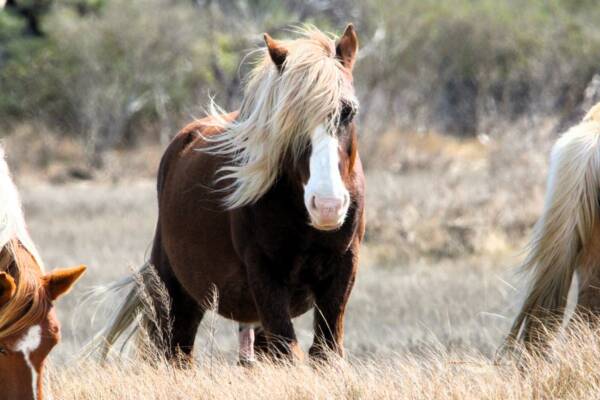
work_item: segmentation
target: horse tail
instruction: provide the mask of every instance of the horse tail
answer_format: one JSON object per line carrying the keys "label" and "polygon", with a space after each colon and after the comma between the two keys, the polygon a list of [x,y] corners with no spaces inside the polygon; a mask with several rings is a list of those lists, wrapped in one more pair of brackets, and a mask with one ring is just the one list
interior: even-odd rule
{"label": "horse tail", "polygon": [[521,343],[528,349],[547,342],[549,333],[556,332],[564,316],[569,291],[574,273],[580,262],[583,251],[589,242],[600,213],[598,204],[600,188],[600,113],[593,113],[598,106],[592,109],[580,124],[570,129],[559,138],[552,149],[547,189],[543,214],[534,227],[533,235],[523,269],[531,274],[532,279],[528,293],[521,309],[513,324],[504,345],[512,346]]}
{"label": "horse tail", "polygon": [[151,332],[153,340],[163,335],[156,335],[156,332],[170,332],[170,325],[164,318],[170,308],[170,299],[152,264],[146,263],[135,273],[130,276],[107,287],[104,291],[110,294],[116,294],[128,288],[130,289],[123,302],[110,318],[110,322],[99,335],[101,339],[99,347],[101,360],[106,360],[111,350],[119,339],[127,333],[124,339],[122,347],[123,349],[131,338],[142,328]]}

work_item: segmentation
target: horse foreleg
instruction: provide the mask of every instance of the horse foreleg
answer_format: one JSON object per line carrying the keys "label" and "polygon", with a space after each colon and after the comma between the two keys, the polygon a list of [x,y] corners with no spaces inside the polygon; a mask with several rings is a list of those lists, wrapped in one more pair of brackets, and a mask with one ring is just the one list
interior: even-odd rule
{"label": "horse foreleg", "polygon": [[266,333],[263,327],[257,324],[254,328],[255,339],[254,342],[254,349],[255,357],[259,360],[269,355],[269,345]]}
{"label": "horse foreleg", "polygon": [[248,366],[253,364],[256,360],[254,350],[255,334],[253,325],[240,323],[239,326],[239,364],[243,366]]}
{"label": "horse foreleg", "polygon": [[345,308],[349,298],[355,279],[358,263],[355,251],[350,250],[343,258],[341,262],[338,266],[337,272],[326,282],[321,284],[314,288],[315,298],[314,325],[314,340],[308,354],[314,359],[326,359],[330,351],[342,357],[344,356],[343,338],[344,334],[344,318]]}
{"label": "horse foreleg", "polygon": [[269,353],[276,358],[281,358],[291,360],[302,359],[303,355],[298,343],[291,318],[290,309],[290,295],[289,290],[286,286],[271,275],[267,260],[259,257],[247,260],[247,266],[248,279],[261,324],[264,330],[269,346]]}

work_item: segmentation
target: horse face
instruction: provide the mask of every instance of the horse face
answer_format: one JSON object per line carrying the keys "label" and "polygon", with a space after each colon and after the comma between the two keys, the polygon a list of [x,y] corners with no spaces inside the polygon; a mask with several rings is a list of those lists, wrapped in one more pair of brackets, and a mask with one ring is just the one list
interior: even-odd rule
{"label": "horse face", "polygon": [[[357,101],[353,98],[349,98],[340,104],[340,112],[333,124],[329,123],[318,126],[311,136],[311,153],[309,159],[309,176],[308,181],[304,188],[304,203],[310,217],[311,224],[318,230],[335,230],[342,226],[350,205],[350,192],[352,173],[357,152],[355,126],[353,120],[357,110]],[[353,26],[349,25],[336,45],[336,56],[344,67],[346,80],[345,84],[349,97],[353,97],[352,78],[352,71],[358,46],[358,41]],[[334,126],[335,128],[325,128]]]}
{"label": "horse face", "polygon": [[[43,315],[38,321],[20,330],[18,334],[0,340],[0,381],[9,383],[2,388],[2,398],[25,400],[42,400],[42,379],[45,360],[51,351],[58,343],[60,339],[60,325],[52,304],[55,299],[68,291],[84,271],[86,267],[81,266],[76,268],[57,270],[41,278],[44,294]],[[0,302],[0,310],[12,300],[15,293],[15,287],[14,280],[7,273],[0,273]]]}
{"label": "horse face", "polygon": [[343,225],[350,203],[350,193],[348,189],[351,184],[351,176],[357,149],[356,142],[355,128],[352,122],[354,111],[346,111],[344,105],[343,110],[344,118],[340,118],[341,122],[336,132],[332,134],[323,125],[319,126],[313,134],[311,140],[311,152],[308,163],[309,177],[304,189],[304,203],[310,217],[311,225],[320,230],[335,230]]}

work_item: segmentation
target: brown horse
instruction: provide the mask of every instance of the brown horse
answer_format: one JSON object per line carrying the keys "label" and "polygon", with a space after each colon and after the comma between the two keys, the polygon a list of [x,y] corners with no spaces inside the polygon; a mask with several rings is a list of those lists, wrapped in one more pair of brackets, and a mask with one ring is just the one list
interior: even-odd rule
{"label": "brown horse", "polygon": [[84,271],[85,267],[57,270],[47,274],[43,274],[43,265],[26,229],[17,191],[10,177],[1,146],[0,149],[0,383],[0,399],[21,400],[42,399],[42,380],[44,363],[47,356],[60,339],[60,326],[53,307],[53,301],[68,291]]}
{"label": "brown horse", "polygon": [[[291,319],[314,307],[314,342],[310,350],[311,357],[323,357],[329,350],[343,355],[344,313],[357,272],[359,249],[365,228],[364,211],[364,177],[357,149],[357,133],[353,119],[358,107],[352,83],[352,70],[359,45],[354,27],[350,24],[337,42],[312,27],[302,30],[300,39],[278,42],[265,33],[266,47],[247,84],[240,111],[228,114],[213,110],[211,116],[192,123],[179,132],[163,155],[158,175],[159,215],[150,262],[170,295],[171,306],[161,316],[163,329],[151,329],[157,343],[166,343],[165,355],[172,357],[178,353],[191,354],[197,329],[212,295],[218,293],[218,314],[242,323],[242,356],[252,358],[252,350],[290,360],[302,356]],[[141,303],[140,296],[133,290],[105,333],[104,355],[133,321]],[[131,284],[130,280],[114,287],[119,288]],[[259,324],[256,334],[248,327]],[[146,265],[141,274],[148,273],[151,267]]]}
{"label": "brown horse", "polygon": [[577,316],[584,319],[600,317],[600,114],[600,102],[590,110],[581,123],[571,128],[558,139],[552,150],[544,211],[534,230],[525,266],[532,274],[531,287],[521,310],[514,323],[507,341],[509,347],[522,343],[528,349],[542,350],[549,338],[561,325],[574,272],[579,273],[579,294],[576,309]]}

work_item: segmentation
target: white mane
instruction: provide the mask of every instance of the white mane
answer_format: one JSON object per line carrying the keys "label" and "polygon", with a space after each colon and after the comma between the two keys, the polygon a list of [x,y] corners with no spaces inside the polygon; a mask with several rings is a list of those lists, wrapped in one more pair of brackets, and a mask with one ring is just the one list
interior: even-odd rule
{"label": "white mane", "polygon": [[11,239],[15,238],[19,240],[35,258],[43,272],[43,264],[38,252],[27,230],[19,196],[17,189],[11,177],[9,169],[5,159],[4,148],[0,144],[0,248],[5,246]]}

